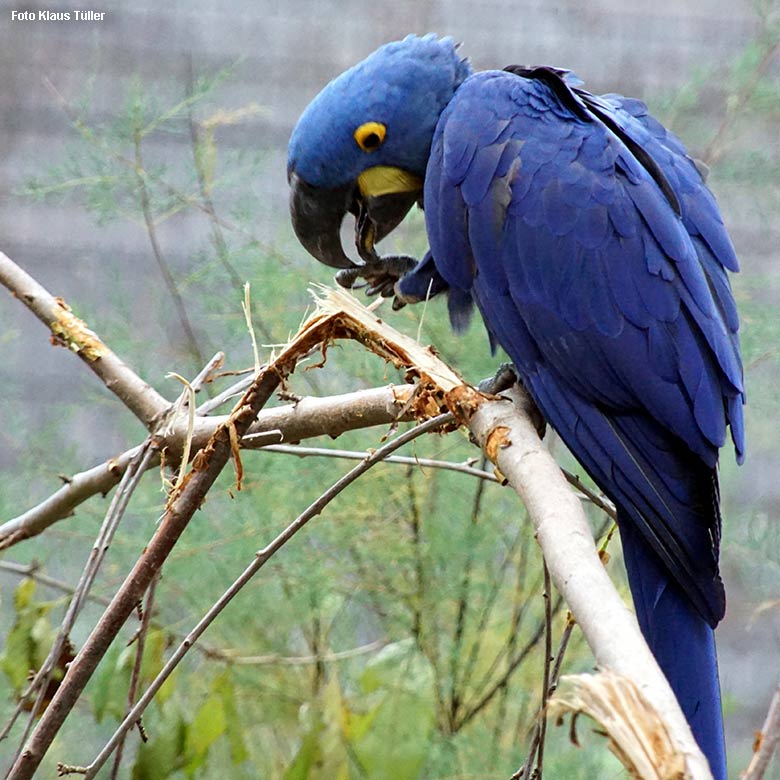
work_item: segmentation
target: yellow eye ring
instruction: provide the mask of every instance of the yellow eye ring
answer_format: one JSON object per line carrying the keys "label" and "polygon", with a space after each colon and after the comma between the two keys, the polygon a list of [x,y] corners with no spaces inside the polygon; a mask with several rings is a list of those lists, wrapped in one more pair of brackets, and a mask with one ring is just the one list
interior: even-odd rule
{"label": "yellow eye ring", "polygon": [[366,152],[372,152],[379,148],[385,139],[386,133],[386,128],[383,124],[371,121],[363,124],[356,129],[353,135],[356,142],[361,149]]}

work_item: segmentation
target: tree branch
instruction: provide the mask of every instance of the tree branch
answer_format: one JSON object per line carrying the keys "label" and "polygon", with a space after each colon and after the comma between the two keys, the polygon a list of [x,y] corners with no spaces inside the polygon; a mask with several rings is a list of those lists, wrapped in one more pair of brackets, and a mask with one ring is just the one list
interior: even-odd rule
{"label": "tree branch", "polygon": [[177,313],[178,318],[185,335],[188,350],[196,366],[203,366],[204,360],[198,342],[188,316],[185,305],[176,281],[164,256],[157,237],[156,225],[152,211],[150,195],[144,178],[139,172],[144,169],[142,153],[142,135],[141,130],[137,129],[134,134],[134,146],[136,178],[141,209],[148,235],[152,252]]}
{"label": "tree branch", "polygon": [[[346,292],[334,290],[318,302],[318,309],[284,350],[257,378],[229,418],[220,425],[193,461],[192,469],[170,497],[158,529],[69,669],[59,689],[7,779],[29,780],[110,644],[141,597],[231,455],[237,456],[237,440],[246,434],[252,421],[283,378],[292,373],[297,360],[321,343],[323,352],[334,338],[353,338],[397,367],[407,369],[407,377],[419,382],[402,409],[418,419],[455,420],[466,424],[487,455],[525,502],[552,578],[578,622],[600,665],[610,670],[610,690],[635,692],[633,715],[650,714],[667,730],[674,758],[682,763],[691,780],[711,780],[711,775],[671,689],[642,638],[638,625],[612,584],[600,560],[581,503],[568,486],[555,461],[543,447],[523,405],[527,398],[517,390],[512,396],[518,403],[490,399],[470,387],[429,349],[393,330]],[[236,583],[237,587],[321,508],[316,501],[307,517],[301,516],[270,545],[264,549]],[[383,447],[349,473],[354,473],[387,449]],[[233,595],[226,593],[212,608],[220,610]],[[596,678],[585,676],[585,683],[597,689]],[[650,749],[651,761],[663,758]],[[193,639],[188,637],[183,645],[184,653]],[[410,431],[393,441],[399,443]],[[438,416],[449,409],[446,419]]]}
{"label": "tree branch", "polygon": [[[293,442],[324,435],[334,438],[349,430],[379,425],[388,425],[411,418],[409,413],[398,416],[415,389],[408,384],[395,387],[384,387],[324,398],[305,398],[297,403],[261,411],[241,445],[251,449],[282,441]],[[0,550],[37,535],[53,524],[72,515],[77,506],[97,494],[106,495],[121,479],[127,467],[140,449],[139,445],[106,462],[68,478],[63,486],[41,503],[0,526]],[[204,445],[217,428],[228,421],[228,416],[196,417],[191,450],[193,454]],[[167,446],[171,452],[179,452],[186,433],[185,420],[175,421],[169,435],[160,437],[160,450]],[[158,453],[149,463],[149,468],[159,467],[160,457]]]}
{"label": "tree branch", "polygon": [[103,382],[144,425],[150,432],[155,429],[170,406],[169,402],[138,376],[103,343],[97,335],[88,328],[85,322],[76,317],[62,298],[55,297],[4,254],[0,251],[0,281],[12,295],[26,305],[51,332],[51,344],[63,346],[76,353]]}
{"label": "tree branch", "polygon": [[552,456],[543,447],[531,420],[523,410],[530,401],[517,389],[510,392],[515,404],[482,404],[471,418],[470,427],[477,440],[524,502],[536,531],[536,536],[557,589],[564,597],[575,619],[582,629],[599,665],[632,682],[667,726],[673,747],[682,758],[691,778],[695,780],[712,780],[708,764],[693,738],[688,724],[670,687],[643,639],[635,618],[626,607],[608,576],[597,554],[591,531],[581,505],[569,488]]}

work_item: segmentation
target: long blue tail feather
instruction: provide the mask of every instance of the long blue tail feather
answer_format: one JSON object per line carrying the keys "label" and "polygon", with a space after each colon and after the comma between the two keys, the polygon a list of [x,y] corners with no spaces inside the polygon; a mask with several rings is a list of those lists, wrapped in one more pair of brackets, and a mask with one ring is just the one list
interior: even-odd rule
{"label": "long blue tail feather", "polygon": [[669,576],[665,568],[630,520],[618,516],[618,520],[629,582],[640,627],[646,640],[675,693],[700,747],[708,759],[715,780],[726,780],[726,761],[718,668],[713,630]]}

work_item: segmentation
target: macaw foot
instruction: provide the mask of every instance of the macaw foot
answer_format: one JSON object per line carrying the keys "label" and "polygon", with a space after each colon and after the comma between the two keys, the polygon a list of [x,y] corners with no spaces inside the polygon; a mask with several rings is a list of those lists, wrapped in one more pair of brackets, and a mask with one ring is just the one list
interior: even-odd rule
{"label": "macaw foot", "polygon": [[519,386],[522,390],[523,401],[522,405],[532,422],[540,438],[544,438],[546,430],[546,422],[534,401],[528,393],[514,367],[511,363],[502,363],[493,377],[482,380],[477,387],[481,393],[489,395],[498,395],[502,392],[509,389],[515,385]]}
{"label": "macaw foot", "polygon": [[[386,298],[395,297],[395,284],[417,265],[417,259],[407,255],[387,255],[365,263],[364,265],[343,269],[336,274],[336,280],[339,285],[348,289],[365,288],[366,295],[373,296],[378,294]],[[394,309],[401,308],[405,303],[396,298],[393,305]]]}
{"label": "macaw foot", "polygon": [[517,384],[522,385],[522,382],[512,363],[502,363],[499,367],[494,375],[483,380],[478,383],[477,388],[481,393],[492,395],[497,395]]}

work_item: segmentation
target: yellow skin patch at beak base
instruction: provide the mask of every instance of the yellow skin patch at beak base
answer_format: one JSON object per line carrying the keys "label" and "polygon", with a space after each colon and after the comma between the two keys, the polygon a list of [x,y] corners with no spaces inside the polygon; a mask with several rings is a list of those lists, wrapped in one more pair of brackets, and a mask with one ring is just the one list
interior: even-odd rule
{"label": "yellow skin patch at beak base", "polygon": [[378,197],[389,194],[404,192],[412,192],[422,190],[423,180],[415,175],[396,167],[379,165],[366,169],[359,175],[357,181],[360,192],[363,197]]}

